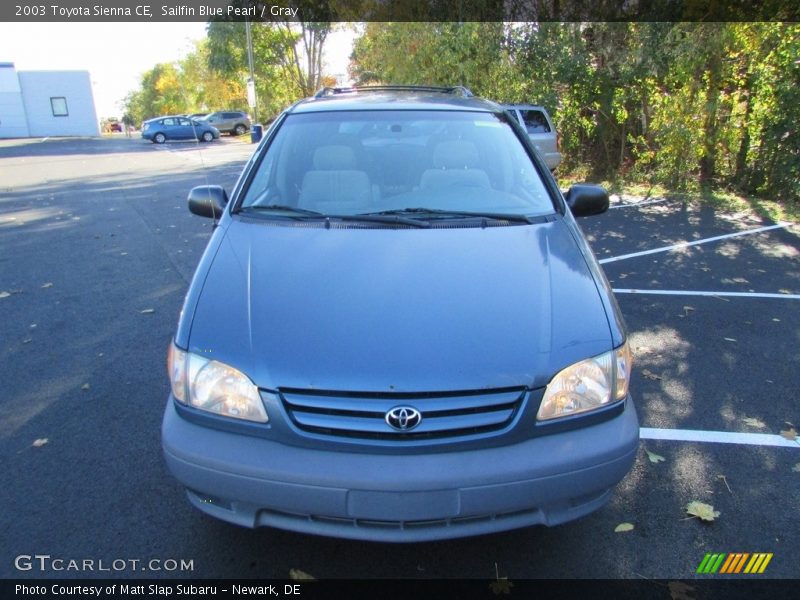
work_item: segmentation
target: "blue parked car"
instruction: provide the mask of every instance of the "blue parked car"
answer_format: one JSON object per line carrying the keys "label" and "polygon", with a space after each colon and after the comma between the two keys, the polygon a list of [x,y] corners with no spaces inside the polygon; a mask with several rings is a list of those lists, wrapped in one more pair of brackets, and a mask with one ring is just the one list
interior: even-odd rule
{"label": "blue parked car", "polygon": [[220,132],[214,127],[203,121],[182,116],[166,116],[147,120],[143,122],[141,134],[143,138],[158,144],[162,144],[169,140],[197,140],[205,142],[210,142],[220,137]]}
{"label": "blue parked car", "polygon": [[405,542],[468,536],[538,524],[555,525],[581,517],[604,505],[634,462],[639,438],[638,418],[629,390],[632,358],[623,321],[609,286],[574,217],[602,213],[609,205],[603,188],[579,183],[563,196],[523,128],[499,105],[473,97],[466,88],[379,87],[325,90],[288,108],[271,126],[229,196],[220,186],[200,186],[188,193],[189,210],[218,222],[190,286],[167,358],[171,389],[162,425],[163,451],[169,468],[199,511],[247,527],[267,526],[347,538]]}

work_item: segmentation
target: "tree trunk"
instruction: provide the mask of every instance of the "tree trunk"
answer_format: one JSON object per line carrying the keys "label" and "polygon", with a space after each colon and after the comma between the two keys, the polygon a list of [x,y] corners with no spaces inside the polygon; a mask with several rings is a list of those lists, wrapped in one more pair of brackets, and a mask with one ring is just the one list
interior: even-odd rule
{"label": "tree trunk", "polygon": [[719,87],[720,63],[718,56],[712,56],[709,61],[708,76],[708,85],[706,99],[706,111],[704,127],[704,150],[700,162],[700,183],[711,183],[715,177],[717,128],[717,115],[720,91]]}
{"label": "tree trunk", "polygon": [[750,132],[749,128],[752,112],[752,106],[750,90],[751,86],[751,76],[745,82],[745,88],[743,91],[745,106],[745,113],[742,124],[743,132],[738,152],[737,153],[734,179],[740,187],[746,184],[746,178],[747,157],[750,147]]}

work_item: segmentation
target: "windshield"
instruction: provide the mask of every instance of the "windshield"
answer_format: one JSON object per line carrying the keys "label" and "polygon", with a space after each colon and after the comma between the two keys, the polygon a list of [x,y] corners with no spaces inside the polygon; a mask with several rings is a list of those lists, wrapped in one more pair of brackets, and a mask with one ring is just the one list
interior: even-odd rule
{"label": "windshield", "polygon": [[340,111],[288,115],[253,175],[241,204],[242,208],[277,205],[302,209],[325,215],[354,215],[410,210],[419,215],[422,208],[441,212],[428,215],[441,218],[447,211],[535,216],[554,213],[554,206],[547,189],[526,151],[503,116],[482,112],[430,111]]}

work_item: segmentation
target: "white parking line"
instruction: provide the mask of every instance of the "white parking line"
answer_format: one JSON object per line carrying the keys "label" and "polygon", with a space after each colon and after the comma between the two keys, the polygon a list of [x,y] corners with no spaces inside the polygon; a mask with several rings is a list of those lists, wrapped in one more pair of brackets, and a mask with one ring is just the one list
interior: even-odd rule
{"label": "white parking line", "polygon": [[609,206],[609,209],[625,208],[630,207],[635,207],[644,206],[652,204],[664,202],[672,199],[670,198],[656,198],[658,199],[647,200],[636,202],[632,202],[628,203],[622,202]]}
{"label": "white parking line", "polygon": [[800,449],[800,443],[786,439],[779,435],[770,434],[710,431],[698,430],[665,429],[656,428],[640,428],[640,439],[714,443],[737,444],[762,446],[783,447]]}
{"label": "white parking line", "polygon": [[751,292],[702,291],[672,290],[656,290],[628,289],[614,288],[613,293],[630,294],[646,294],[687,296],[736,297],[770,298],[783,299],[792,299],[796,300],[800,299],[800,294],[765,293]]}
{"label": "white parking line", "polygon": [[672,245],[623,255],[615,257],[604,258],[599,260],[599,264],[603,264],[656,253],[667,252],[686,247],[703,244],[739,236],[749,235],[780,228],[785,228],[793,226],[793,223],[779,223],[779,224],[767,226],[749,230],[740,231],[732,233],[698,240],[681,242]]}

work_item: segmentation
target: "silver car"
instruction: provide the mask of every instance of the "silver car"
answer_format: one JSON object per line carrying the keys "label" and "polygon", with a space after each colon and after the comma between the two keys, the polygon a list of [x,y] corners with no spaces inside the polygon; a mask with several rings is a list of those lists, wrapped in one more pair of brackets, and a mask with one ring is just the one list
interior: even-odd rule
{"label": "silver car", "polygon": [[202,120],[208,123],[223,133],[228,133],[232,135],[243,135],[249,131],[251,127],[251,122],[250,117],[247,113],[240,111],[216,111],[202,118]]}
{"label": "silver car", "polygon": [[535,105],[522,104],[502,106],[525,128],[529,137],[542,157],[548,168],[552,171],[556,169],[562,160],[562,156],[559,150],[559,144],[557,131],[549,115],[544,107]]}

